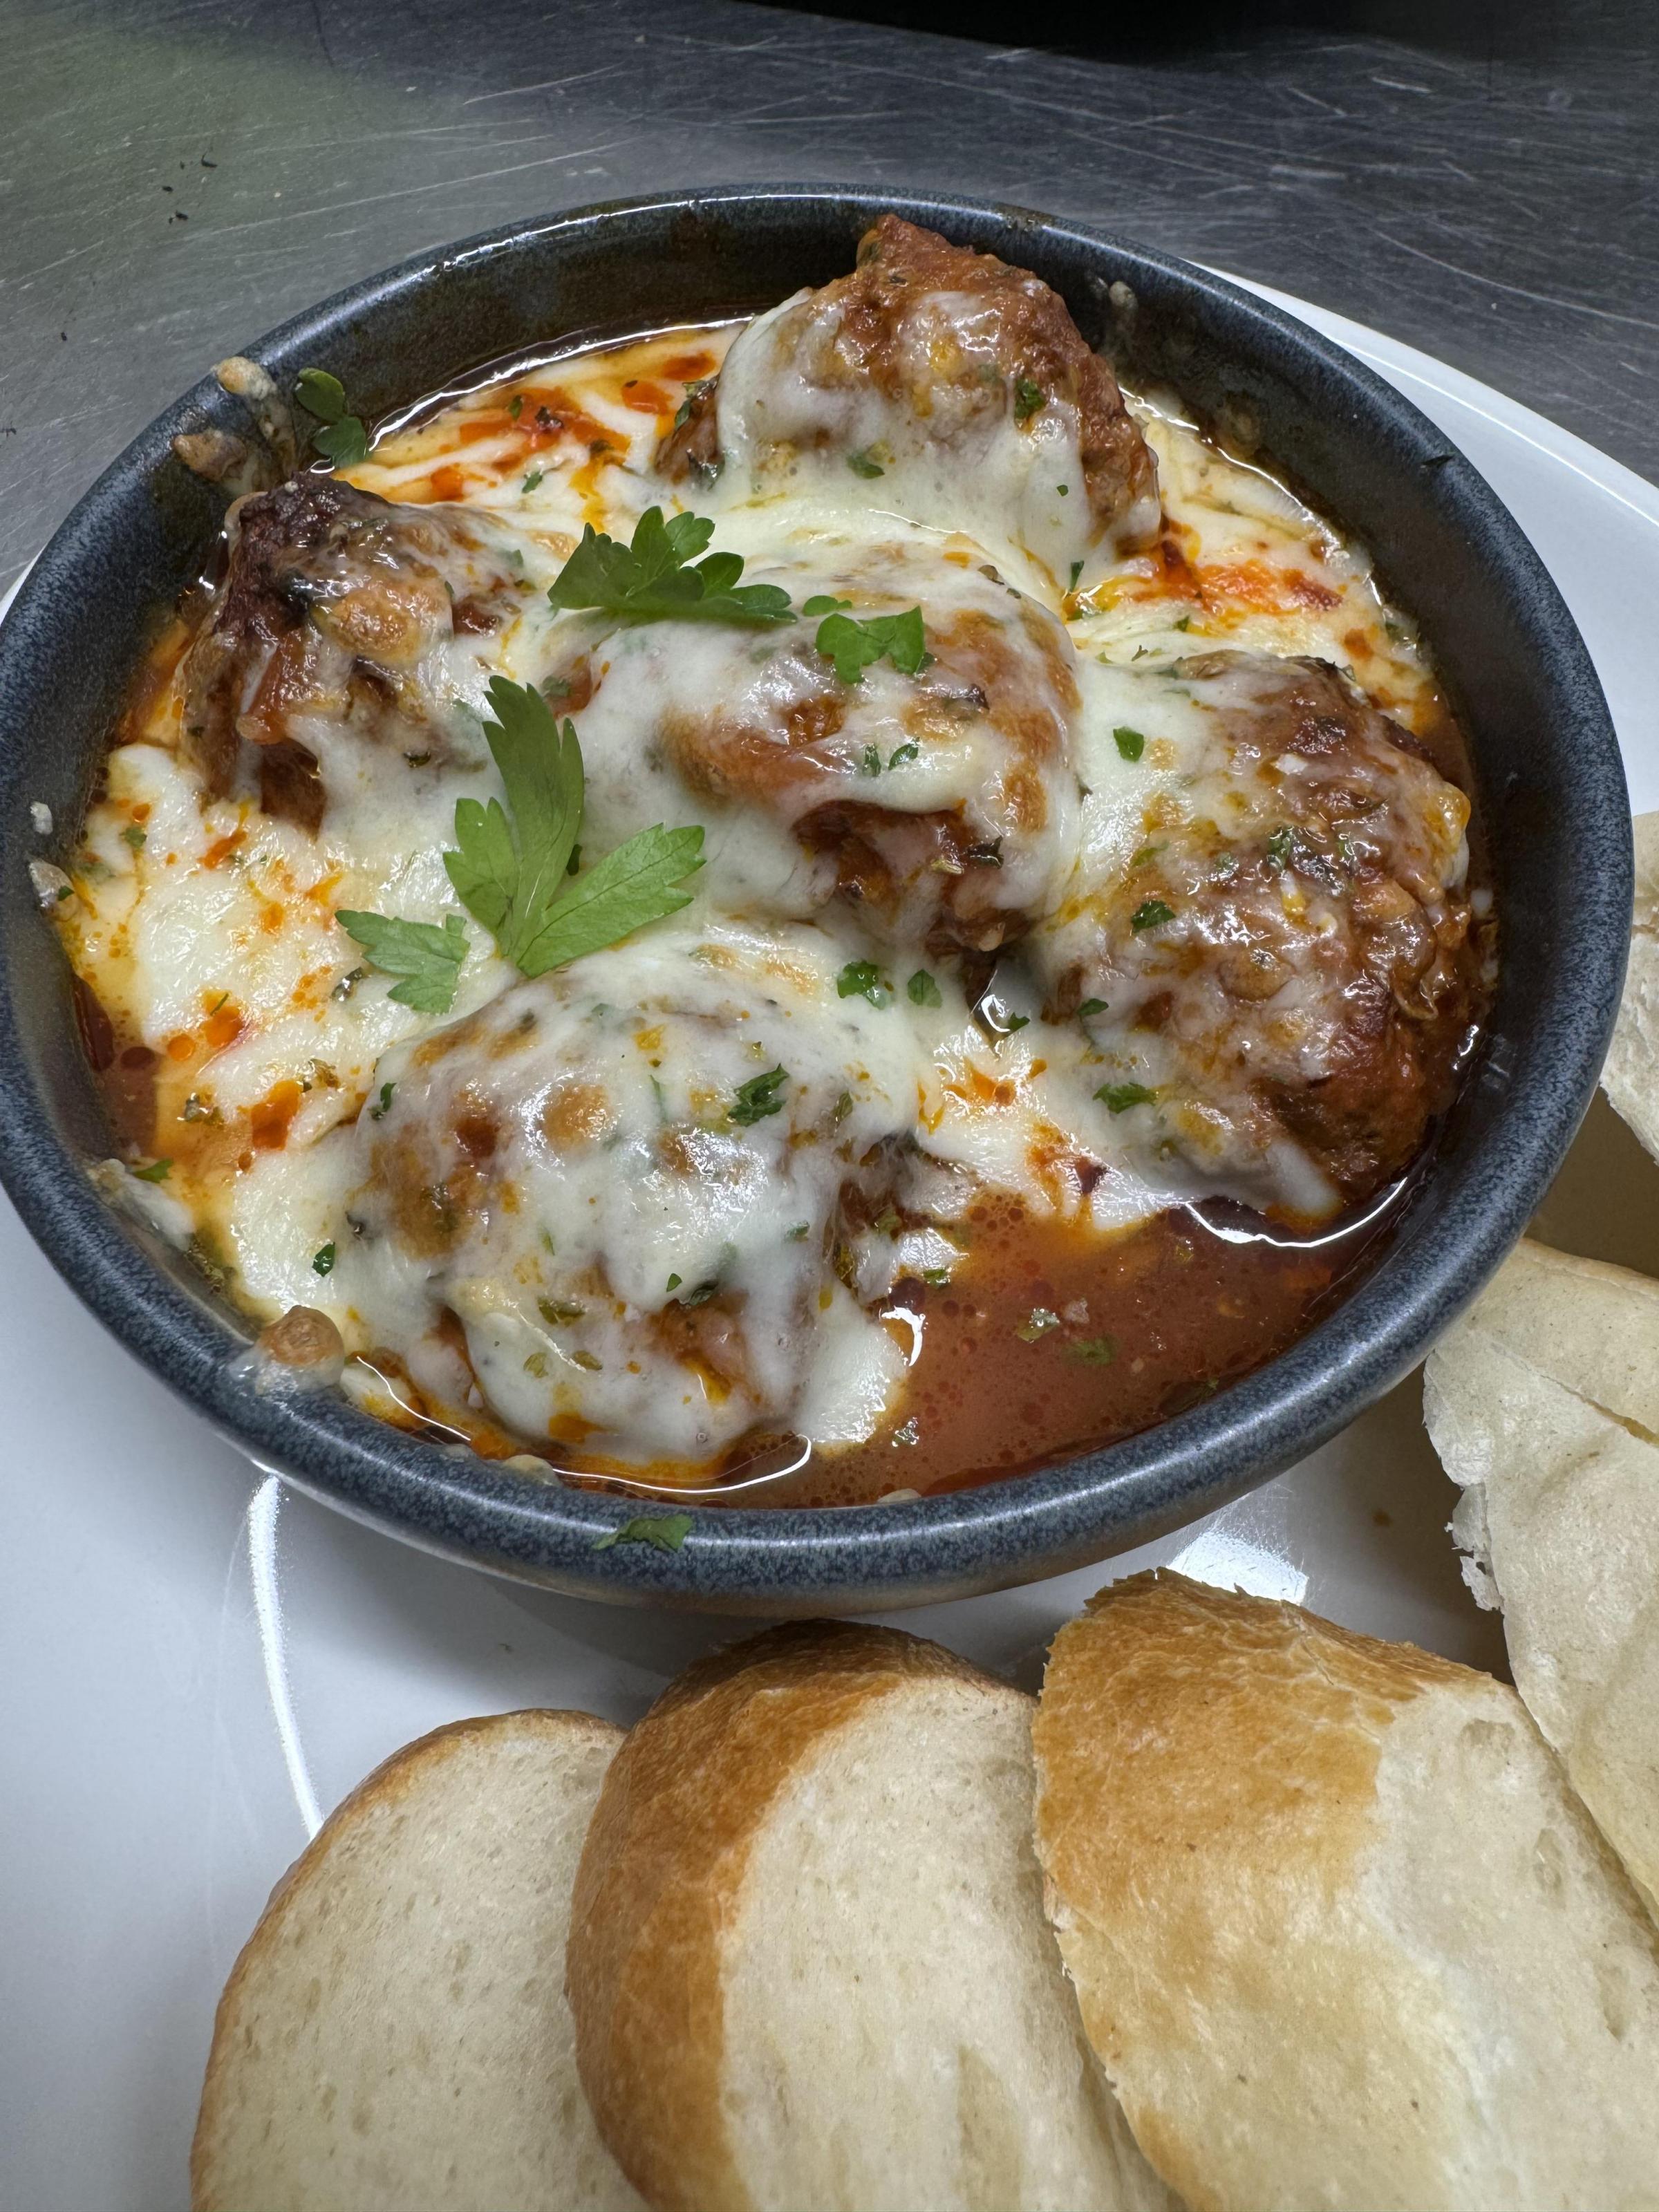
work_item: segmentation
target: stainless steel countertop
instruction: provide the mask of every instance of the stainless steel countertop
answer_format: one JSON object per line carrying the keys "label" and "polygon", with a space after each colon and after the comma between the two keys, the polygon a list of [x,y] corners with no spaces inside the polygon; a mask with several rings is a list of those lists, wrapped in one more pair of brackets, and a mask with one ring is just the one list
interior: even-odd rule
{"label": "stainless steel countertop", "polygon": [[[604,0],[492,0],[487,9],[389,0],[3,0],[9,64],[0,93],[0,586],[10,579],[125,441],[213,361],[318,297],[417,250],[510,220],[639,191],[751,179],[837,179],[968,191],[1093,221],[1299,294],[1435,352],[1560,421],[1650,477],[1659,471],[1659,11],[1653,0],[1443,0],[1255,6],[1249,30],[1225,28],[1226,7],[1200,7],[1186,42],[1077,56],[972,42],[723,0],[659,0],[648,12]],[[1408,33],[1273,27],[1300,15],[1411,27]]]}

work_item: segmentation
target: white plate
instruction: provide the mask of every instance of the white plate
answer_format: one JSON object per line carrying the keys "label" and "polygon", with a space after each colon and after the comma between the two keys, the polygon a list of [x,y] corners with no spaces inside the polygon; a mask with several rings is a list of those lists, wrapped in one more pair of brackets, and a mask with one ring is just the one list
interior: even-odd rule
{"label": "white plate", "polygon": [[[85,1315],[0,1200],[3,1545],[0,1548],[0,1794],[7,1838],[0,1892],[0,2203],[24,2212],[176,2212],[216,1993],[268,1891],[325,1809],[399,1742],[455,1717],[524,1705],[581,1705],[629,1723],[691,1655],[734,1633],[732,1623],[562,1601],[429,1559],[259,1479]],[[1346,1624],[1501,1667],[1501,1639],[1466,1596],[1444,1529],[1451,1492],[1423,1436],[1414,1379],[1309,1462],[1213,1518],[1105,1568],[902,1616],[905,1623],[1034,1686],[1048,1636],[1109,1574],[1156,1562],[1308,1602]],[[1659,805],[1659,756],[1648,639],[1659,596],[1659,493],[1577,440],[1468,379],[1381,336],[1275,294],[1265,294],[1364,358],[1433,417],[1487,476],[1540,550],[1587,637],[1613,708],[1638,808]],[[1559,1242],[1626,1259],[1659,1252],[1659,1176],[1602,1108],[1559,1188]]]}

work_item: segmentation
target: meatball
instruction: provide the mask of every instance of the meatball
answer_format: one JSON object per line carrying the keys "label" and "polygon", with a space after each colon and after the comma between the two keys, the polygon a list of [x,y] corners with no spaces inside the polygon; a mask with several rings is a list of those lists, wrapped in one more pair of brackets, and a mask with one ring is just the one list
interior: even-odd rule
{"label": "meatball", "polygon": [[224,796],[249,772],[266,811],[315,830],[325,806],[329,735],[340,732],[422,765],[448,755],[460,737],[476,751],[476,732],[457,726],[453,701],[459,682],[455,661],[515,616],[524,586],[519,565],[484,519],[464,508],[398,506],[327,477],[307,475],[239,502],[232,510],[227,574],[209,621],[192,647],[185,672],[186,743],[213,795]]}
{"label": "meatball", "polygon": [[[1103,1103],[1122,1134],[1185,1158],[1213,1188],[1315,1218],[1369,1197],[1406,1169],[1442,1106],[1480,994],[1480,967],[1464,888],[1468,804],[1400,726],[1374,708],[1334,667],[1313,661],[1220,651],[1176,663],[1146,687],[1138,728],[1116,727],[1137,762],[1163,744],[1176,775],[1114,838],[1089,848],[1070,894],[1034,949],[1055,1019],[1080,1015],[1101,1062]],[[1095,738],[1097,804],[1120,808],[1129,769]]]}
{"label": "meatball", "polygon": [[757,319],[734,342],[720,377],[699,391],[659,451],[659,468],[673,483],[708,483],[722,472],[742,489],[781,471],[824,470],[841,494],[950,527],[982,512],[988,544],[994,531],[1038,561],[1059,589],[1093,554],[1122,552],[1157,532],[1159,514],[1154,461],[1106,363],[1089,350],[1061,299],[1036,276],[886,215],[861,240],[855,270]]}
{"label": "meatball", "polygon": [[748,1438],[796,1431],[830,1443],[867,1435],[902,1366],[896,1344],[851,1288],[869,1279],[866,1243],[895,1250],[906,1207],[920,1067],[907,1024],[862,998],[837,994],[838,949],[811,929],[775,929],[763,937],[726,926],[707,931],[665,930],[513,988],[483,1008],[381,1062],[382,1107],[356,1127],[356,1176],[334,1284],[383,1340],[407,1346],[410,1374],[436,1404],[464,1405],[471,1390],[510,1429],[623,1467],[713,1468]]}
{"label": "meatball", "polygon": [[1036,602],[1012,591],[994,571],[947,562],[927,544],[849,544],[845,568],[830,564],[820,546],[814,568],[751,567],[750,575],[781,584],[800,605],[822,594],[866,621],[920,608],[927,661],[913,672],[885,657],[846,681],[818,646],[816,615],[762,635],[720,625],[639,624],[567,648],[566,669],[587,775],[588,819],[599,842],[614,843],[658,820],[702,820],[732,904],[805,919],[839,900],[878,940],[937,951],[991,950],[1019,935],[1050,905],[1066,867],[1078,814],[1072,727],[1079,701],[1073,650],[1063,626]]}

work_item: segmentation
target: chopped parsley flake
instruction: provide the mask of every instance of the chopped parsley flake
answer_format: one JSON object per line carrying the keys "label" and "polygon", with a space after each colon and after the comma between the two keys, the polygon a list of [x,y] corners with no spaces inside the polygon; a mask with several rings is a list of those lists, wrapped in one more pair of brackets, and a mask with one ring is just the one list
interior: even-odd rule
{"label": "chopped parsley flake", "polygon": [[1267,841],[1266,855],[1268,866],[1276,872],[1283,871],[1291,866],[1294,845],[1294,831],[1288,826],[1281,826],[1274,830]]}
{"label": "chopped parsley flake", "polygon": [[143,848],[147,841],[147,831],[141,826],[135,823],[128,824],[120,833],[124,842],[129,845],[135,853]]}
{"label": "chopped parsley flake", "polygon": [[787,1233],[787,1241],[797,1242],[805,1241],[810,1234],[810,1223],[801,1222],[792,1226]]}
{"label": "chopped parsley flake", "polygon": [[1135,729],[1124,726],[1119,726],[1114,729],[1114,739],[1120,755],[1125,761],[1136,762],[1141,758],[1145,750],[1146,741],[1144,734]]}
{"label": "chopped parsley flake", "polygon": [[683,1279],[678,1273],[672,1273],[666,1279],[665,1291],[671,1293],[681,1286]]}
{"label": "chopped parsley flake", "polygon": [[853,602],[829,594],[817,594],[808,599],[803,605],[801,611],[805,617],[818,617],[848,609]]}
{"label": "chopped parsley flake", "polygon": [[848,963],[837,975],[837,995],[842,999],[856,995],[865,997],[873,1006],[884,1007],[890,1002],[892,993],[880,969],[872,962],[861,960]]}
{"label": "chopped parsley flake", "polygon": [[779,1093],[790,1079],[782,1066],[777,1066],[749,1079],[738,1088],[732,1105],[728,1109],[727,1120],[740,1126],[750,1126],[782,1110],[783,1101]]}
{"label": "chopped parsley flake", "polygon": [[301,406],[324,426],[313,433],[312,445],[337,467],[349,467],[367,459],[370,442],[362,420],[349,411],[345,390],[339,380],[328,372],[309,368],[301,372],[294,390]]}
{"label": "chopped parsley flake", "polygon": [[137,1180],[158,1184],[167,1180],[170,1172],[172,1163],[170,1158],[163,1158],[153,1161],[144,1167],[131,1170]]}
{"label": "chopped parsley flake", "polygon": [[332,1240],[319,1249],[313,1256],[312,1262],[313,1271],[320,1277],[325,1277],[333,1270],[337,1255],[337,1245]]}
{"label": "chopped parsley flake", "polygon": [[544,1296],[538,1299],[538,1309],[543,1318],[550,1325],[566,1325],[585,1318],[586,1310],[581,1304],[567,1301],[557,1301]]}
{"label": "chopped parsley flake", "polygon": [[1041,386],[1029,377],[1021,377],[1016,380],[1013,388],[1013,410],[1016,421],[1023,422],[1044,405],[1045,395]]}
{"label": "chopped parsley flake", "polygon": [[507,410],[509,419],[515,423],[522,412],[523,402],[522,395],[514,395],[508,406]]}
{"label": "chopped parsley flake", "polygon": [[678,1551],[693,1526],[693,1516],[687,1512],[662,1516],[636,1516],[595,1540],[593,1550],[608,1549],[623,1543],[641,1543],[665,1551]]}
{"label": "chopped parsley flake", "polygon": [[843,612],[830,613],[820,623],[814,640],[817,650],[833,662],[839,682],[849,686],[861,681],[864,670],[885,657],[902,675],[915,677],[932,663],[926,647],[922,614],[919,605],[897,615],[858,620]]}
{"label": "chopped parsley flake", "polygon": [[929,1287],[941,1288],[948,1285],[950,1279],[949,1269],[943,1267],[933,1267],[922,1270],[921,1280]]}
{"label": "chopped parsley flake", "polygon": [[1090,998],[1083,1002],[1078,1010],[1079,1018],[1086,1019],[1109,1011],[1108,1002],[1097,998]]}
{"label": "chopped parsley flake", "polygon": [[884,477],[885,471],[882,464],[872,458],[871,452],[866,449],[854,452],[848,456],[848,465],[854,474],[864,479],[872,480]]}
{"label": "chopped parsley flake", "polygon": [[873,743],[865,747],[861,760],[861,774],[871,776],[876,775],[882,772],[882,762],[879,750]]}
{"label": "chopped parsley flake", "polygon": [[1109,1334],[1095,1338],[1077,1340],[1066,1346],[1066,1356],[1082,1363],[1103,1365],[1110,1364],[1117,1357],[1117,1344]]}
{"label": "chopped parsley flake", "polygon": [[539,487],[544,477],[544,471],[538,466],[528,471],[522,481],[521,490],[522,494],[529,494]]}
{"label": "chopped parsley flake", "polygon": [[1120,1084],[1103,1085],[1094,1095],[1097,1099],[1104,1102],[1112,1115],[1119,1115],[1137,1106],[1154,1103],[1157,1092],[1143,1085],[1132,1081]]}
{"label": "chopped parsley flake", "polygon": [[396,1085],[389,1081],[382,1084],[379,1094],[378,1103],[370,1108],[370,1118],[377,1120],[383,1117],[390,1108]]}
{"label": "chopped parsley flake", "polygon": [[1131,919],[1132,929],[1137,933],[1165,925],[1175,918],[1173,908],[1162,900],[1152,899],[1144,902],[1138,907]]}
{"label": "chopped parsley flake", "polygon": [[896,747],[890,757],[887,764],[890,770],[908,763],[919,757],[920,746],[915,742],[908,742]]}
{"label": "chopped parsley flake", "polygon": [[908,979],[907,994],[913,1005],[937,1006],[942,1006],[942,995],[937,981],[927,970],[917,970]]}

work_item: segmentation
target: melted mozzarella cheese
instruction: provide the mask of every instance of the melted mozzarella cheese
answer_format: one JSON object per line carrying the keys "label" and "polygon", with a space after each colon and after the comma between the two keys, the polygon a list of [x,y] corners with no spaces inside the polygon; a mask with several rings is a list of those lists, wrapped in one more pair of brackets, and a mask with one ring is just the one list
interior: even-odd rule
{"label": "melted mozzarella cheese", "polygon": [[[824,1446],[868,1437],[894,1399],[908,1351],[878,1309],[900,1277],[956,1268],[971,1198],[988,1188],[1111,1234],[1184,1198],[1225,1188],[1319,1212],[1332,1195],[1288,1142],[1248,1186],[1152,1108],[1111,1113],[1102,1089],[1166,1078],[1156,1037],[1130,1024],[1042,1018],[1053,976],[1091,954],[1097,904],[1120,896],[1163,822],[1259,824],[1269,803],[1218,743],[1218,679],[1194,684],[1172,664],[1216,642],[1336,659],[1408,726],[1432,720],[1439,702],[1413,633],[1382,602],[1365,559],[1270,478],[1208,445],[1164,398],[1134,402],[1157,455],[1175,548],[1088,568],[1080,597],[1060,583],[1094,554],[1072,410],[1056,404],[1020,425],[1004,407],[948,441],[921,438],[874,391],[810,387],[776,350],[784,303],[732,344],[718,397],[723,475],[698,497],[754,580],[848,599],[856,617],[921,606],[938,658],[919,683],[878,661],[846,694],[842,720],[798,745],[830,684],[811,620],[766,632],[687,623],[617,626],[550,609],[544,590],[587,525],[625,538],[645,507],[672,504],[651,463],[688,379],[719,368],[730,332],[679,333],[529,370],[382,441],[349,480],[389,499],[461,502],[484,520],[450,592],[495,591],[495,627],[444,637],[410,663],[406,709],[439,737],[428,758],[393,753],[323,696],[290,718],[328,794],[316,832],[264,816],[248,793],[213,798],[186,753],[176,682],[111,761],[58,915],[76,965],[129,1035],[156,1054],[157,1150],[174,1156],[165,1192],[144,1184],[174,1234],[191,1223],[253,1312],[320,1306],[355,1353],[401,1361],[423,1405],[635,1468],[706,1467],[755,1431],[786,1430]],[[685,915],[534,983],[519,980],[476,922],[449,1016],[402,1006],[332,920],[345,907],[436,923],[459,910],[442,865],[459,799],[502,795],[481,730],[492,674],[540,684],[586,659],[592,685],[575,708],[588,777],[583,842],[592,857],[653,823],[703,824],[706,864]],[[974,1018],[948,953],[929,953],[921,908],[885,933],[836,892],[836,860],[796,835],[805,813],[832,802],[917,817],[958,812],[996,853],[1000,911],[1036,933],[996,976],[1006,1036]],[[1024,696],[1062,734],[1036,763],[953,671],[946,636],[967,625],[996,635]],[[939,341],[972,356],[978,302],[939,301]],[[722,783],[710,726],[748,731],[747,782]],[[779,1111],[733,1121],[744,1085],[782,1067]],[[340,648],[340,684],[351,657],[350,610],[321,609]],[[860,960],[878,970],[877,1003],[836,981]],[[882,447],[881,477],[854,474],[845,452]],[[1125,727],[1146,739],[1131,762],[1113,733]]]}
{"label": "melted mozzarella cheese", "polygon": [[[867,1433],[900,1365],[893,1338],[857,1307],[826,1262],[845,1186],[863,1182],[902,1200],[905,1163],[883,1154],[912,1130],[924,1067],[906,1024],[836,986],[840,948],[805,929],[752,933],[729,927],[663,930],[503,994],[477,1016],[387,1057],[379,1073],[395,1086],[383,1115],[360,1121],[347,1213],[354,1229],[327,1285],[331,1301],[393,1328],[416,1376],[446,1391],[440,1316],[459,1316],[476,1382],[491,1412],[520,1433],[574,1443],[625,1462],[704,1462],[758,1425],[849,1441]],[[821,1354],[839,1379],[833,1390],[814,1382]]]}
{"label": "melted mozzarella cheese", "polygon": [[[872,378],[850,375],[836,363],[836,318],[804,292],[749,324],[726,353],[716,398],[721,476],[697,501],[716,515],[758,500],[811,501],[967,533],[1031,587],[1056,599],[1068,577],[1101,550],[1084,479],[1077,408],[1056,398],[1021,421],[998,357],[999,312],[983,299],[939,292],[916,304],[906,319],[902,343],[909,371],[902,384],[933,390],[935,406],[924,416],[908,396],[889,396]],[[981,381],[941,382],[935,371],[947,359],[953,375],[963,365],[983,371]],[[1125,543],[1141,534],[1157,518],[1137,509],[1122,527]]]}

